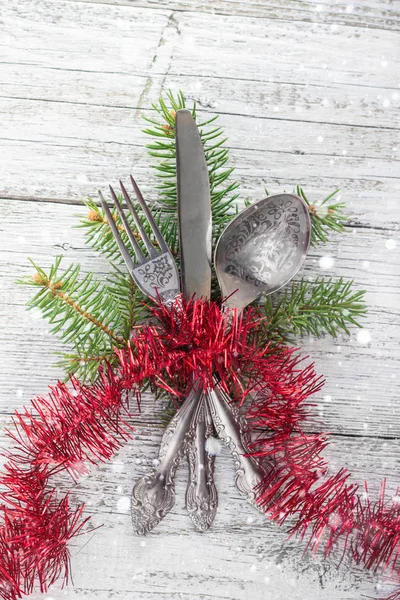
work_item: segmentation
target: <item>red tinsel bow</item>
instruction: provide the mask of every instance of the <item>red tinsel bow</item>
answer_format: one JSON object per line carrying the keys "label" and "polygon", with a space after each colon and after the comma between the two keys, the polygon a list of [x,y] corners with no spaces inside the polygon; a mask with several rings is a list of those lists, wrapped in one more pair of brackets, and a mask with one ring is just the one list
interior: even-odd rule
{"label": "red tinsel bow", "polygon": [[[385,501],[384,483],[378,501],[374,503],[358,495],[358,485],[348,483],[349,473],[343,469],[331,476],[321,453],[328,443],[324,434],[307,434],[302,429],[312,406],[306,400],[323,385],[311,366],[303,367],[295,350],[273,343],[262,346],[259,341],[263,323],[256,309],[250,308],[244,313],[227,316],[216,303],[193,301],[183,305],[168,307],[157,305],[153,308],[154,321],[136,330],[126,350],[116,350],[119,365],[100,369],[97,381],[91,385],[85,385],[72,378],[69,386],[59,382],[51,388],[48,398],[34,398],[31,408],[15,413],[13,430],[6,433],[15,443],[0,478],[2,522],[0,526],[0,597],[6,600],[15,600],[32,592],[36,583],[42,593],[61,576],[66,583],[69,573],[68,540],[81,533],[87,519],[82,520],[83,506],[71,508],[68,495],[60,500],[55,489],[49,488],[51,476],[66,468],[73,477],[85,470],[85,461],[95,464],[109,459],[131,437],[133,430],[128,421],[127,394],[132,391],[139,397],[141,385],[146,380],[170,393],[178,405],[186,395],[195,377],[206,388],[212,387],[215,374],[235,402],[244,406],[249,430],[255,432],[252,452],[272,464],[258,491],[258,502],[270,518],[282,524],[290,517],[292,521],[290,532],[309,537],[307,545],[315,550],[322,544],[326,555],[341,538],[343,542],[343,553],[348,552],[355,561],[373,569],[390,566],[394,569],[398,566],[400,531],[400,504]],[[400,593],[391,597],[399,600]]]}

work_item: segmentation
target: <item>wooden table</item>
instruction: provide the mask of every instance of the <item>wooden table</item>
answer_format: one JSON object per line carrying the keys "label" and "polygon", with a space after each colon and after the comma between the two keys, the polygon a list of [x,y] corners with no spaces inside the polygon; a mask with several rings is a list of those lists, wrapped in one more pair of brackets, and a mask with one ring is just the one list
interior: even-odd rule
{"label": "wooden table", "polygon": [[[356,482],[370,481],[370,494],[377,496],[379,482],[386,474],[390,493],[395,493],[400,449],[399,254],[400,185],[399,160],[399,4],[388,0],[240,0],[158,0],[3,0],[0,7],[1,91],[0,175],[1,287],[0,405],[1,444],[7,444],[4,433],[14,409],[19,408],[60,376],[53,352],[62,348],[48,332],[48,324],[23,308],[32,290],[15,284],[17,278],[32,272],[27,256],[47,268],[57,254],[65,254],[64,263],[80,262],[84,271],[105,272],[105,261],[84,246],[82,231],[71,227],[84,212],[83,199],[96,195],[96,189],[134,172],[147,197],[154,198],[155,179],[145,148],[142,116],[152,114],[151,104],[167,89],[182,90],[206,113],[220,112],[243,198],[259,199],[265,192],[290,191],[300,182],[311,198],[318,199],[338,187],[349,208],[345,234],[310,254],[306,273],[312,277],[321,274],[355,279],[357,289],[366,288],[370,310],[363,324],[370,335],[300,341],[326,379],[325,389],[314,399],[333,440],[326,454],[334,468],[349,466]],[[111,463],[95,469],[76,486],[66,480],[59,484],[64,492],[69,486],[76,501],[85,501],[94,526],[105,524],[93,534],[77,540],[71,550],[75,586],[34,598],[105,600],[201,600],[354,600],[391,587],[379,577],[303,555],[300,541],[286,542],[286,533],[257,514],[239,496],[234,486],[231,457],[223,450],[217,461],[217,484],[220,491],[220,509],[214,526],[207,534],[196,534],[184,510],[185,468],[180,469],[175,509],[149,537],[134,537],[129,516],[129,497],[132,481],[152,465],[162,433],[160,418],[151,398],[146,400],[143,415],[137,419],[137,436]],[[318,259],[322,256],[334,257],[334,266],[324,271]]]}

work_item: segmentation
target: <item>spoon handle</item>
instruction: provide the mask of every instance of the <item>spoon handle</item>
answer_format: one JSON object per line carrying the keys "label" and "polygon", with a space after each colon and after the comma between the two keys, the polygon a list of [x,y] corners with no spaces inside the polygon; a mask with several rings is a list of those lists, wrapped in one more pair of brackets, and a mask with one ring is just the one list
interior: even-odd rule
{"label": "spoon handle", "polygon": [[193,418],[201,391],[194,388],[181,407],[173,417],[164,433],[159,452],[159,465],[154,470],[140,478],[133,487],[131,501],[131,516],[134,529],[137,534],[144,535],[156,526],[172,508],[175,502],[175,490],[174,477],[180,461],[187,449],[188,445],[195,434]]}
{"label": "spoon handle", "polygon": [[214,520],[216,514],[218,502],[217,490],[214,481],[214,469],[215,457],[207,452],[206,445],[207,439],[213,435],[214,429],[206,398],[203,394],[200,400],[193,418],[194,420],[195,435],[188,445],[187,454],[189,466],[189,480],[186,495],[186,506],[190,517],[196,530],[200,532],[206,531],[211,525]]}
{"label": "spoon handle", "polygon": [[244,495],[249,502],[259,510],[261,510],[256,501],[257,493],[255,489],[267,473],[259,462],[255,457],[245,456],[249,451],[246,431],[245,426],[245,421],[236,405],[233,405],[228,395],[217,385],[207,395],[208,402],[212,418],[218,435],[228,448],[233,456],[235,464],[235,483],[240,492]]}

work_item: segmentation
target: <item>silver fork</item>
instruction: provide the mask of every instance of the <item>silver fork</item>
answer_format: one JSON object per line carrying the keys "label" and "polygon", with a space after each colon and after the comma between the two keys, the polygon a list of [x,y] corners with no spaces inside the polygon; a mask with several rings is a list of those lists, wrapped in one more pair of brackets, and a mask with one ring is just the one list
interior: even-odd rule
{"label": "silver fork", "polygon": [[[197,440],[199,434],[197,424],[199,412],[198,407],[202,393],[196,384],[169,424],[163,436],[159,452],[159,464],[153,471],[139,479],[133,487],[131,502],[132,520],[136,533],[145,534],[158,524],[172,508],[175,502],[175,494],[174,477],[180,460],[193,446],[195,440],[199,445],[206,440]],[[174,259],[146,204],[137,184],[131,176],[131,182],[139,204],[148,222],[157,242],[159,250],[153,245],[133,204],[123,184],[119,182],[126,203],[132,216],[140,236],[149,254],[144,254],[136,239],[116,194],[110,185],[111,196],[120,216],[136,257],[136,263],[132,258],[122,239],[110,210],[100,190],[99,196],[114,236],[127,266],[134,280],[143,293],[154,300],[158,298],[165,304],[172,303],[180,293],[179,276]],[[211,490],[216,497],[215,490],[209,486],[205,490]],[[210,509],[215,514],[214,504]],[[210,466],[210,473],[212,478],[212,470]]]}
{"label": "silver fork", "polygon": [[110,210],[100,190],[98,192],[102,204],[117,244],[134,281],[144,294],[154,300],[158,297],[164,303],[172,303],[180,293],[179,277],[177,268],[173,257],[151,214],[137,185],[131,175],[130,179],[140,206],[151,228],[157,242],[159,250],[153,245],[123,184],[119,181],[123,196],[136,225],[139,234],[145,245],[148,252],[148,257],[144,254],[132,231],[121,205],[111,185],[109,187],[112,198],[124,225],[125,230],[136,256],[136,263],[132,258],[122,239]]}

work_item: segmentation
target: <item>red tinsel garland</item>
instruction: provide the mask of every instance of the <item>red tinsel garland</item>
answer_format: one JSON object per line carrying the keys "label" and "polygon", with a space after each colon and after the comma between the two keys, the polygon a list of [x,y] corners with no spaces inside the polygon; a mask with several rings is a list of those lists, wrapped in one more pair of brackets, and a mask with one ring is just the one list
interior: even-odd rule
{"label": "red tinsel garland", "polygon": [[[270,518],[282,524],[290,517],[293,521],[291,533],[309,537],[307,546],[315,550],[323,543],[325,555],[342,539],[344,551],[368,568],[398,567],[400,544],[400,505],[386,500],[384,484],[379,498],[375,503],[358,495],[358,485],[348,483],[349,473],[343,469],[331,476],[321,453],[328,443],[325,434],[311,435],[302,431],[302,424],[310,415],[309,396],[321,388],[323,382],[315,374],[312,366],[304,367],[293,349],[274,344],[260,345],[259,334],[262,321],[254,309],[228,316],[215,302],[194,302],[169,308],[159,305],[154,308],[154,323],[145,325],[135,331],[129,347],[116,351],[119,361],[116,369],[101,369],[96,384],[85,385],[72,378],[69,386],[60,382],[50,389],[48,398],[34,398],[31,408],[15,413],[14,430],[7,433],[14,443],[0,480],[3,490],[0,495],[2,520],[0,527],[0,599],[15,600],[32,592],[35,585],[43,592],[61,576],[67,582],[69,573],[68,540],[81,533],[87,519],[81,521],[83,506],[72,508],[67,495],[59,501],[56,491],[49,486],[52,475],[66,469],[73,477],[83,472],[85,461],[95,464],[109,459],[131,436],[133,430],[128,421],[127,393],[133,391],[139,397],[141,384],[146,380],[170,392],[178,406],[187,393],[194,375],[206,389],[213,386],[213,376],[217,376],[234,401],[241,405],[248,399],[247,417],[250,429],[256,434],[252,453],[267,458],[274,465],[260,485],[258,501]],[[400,594],[395,594],[390,600],[399,600]]]}

